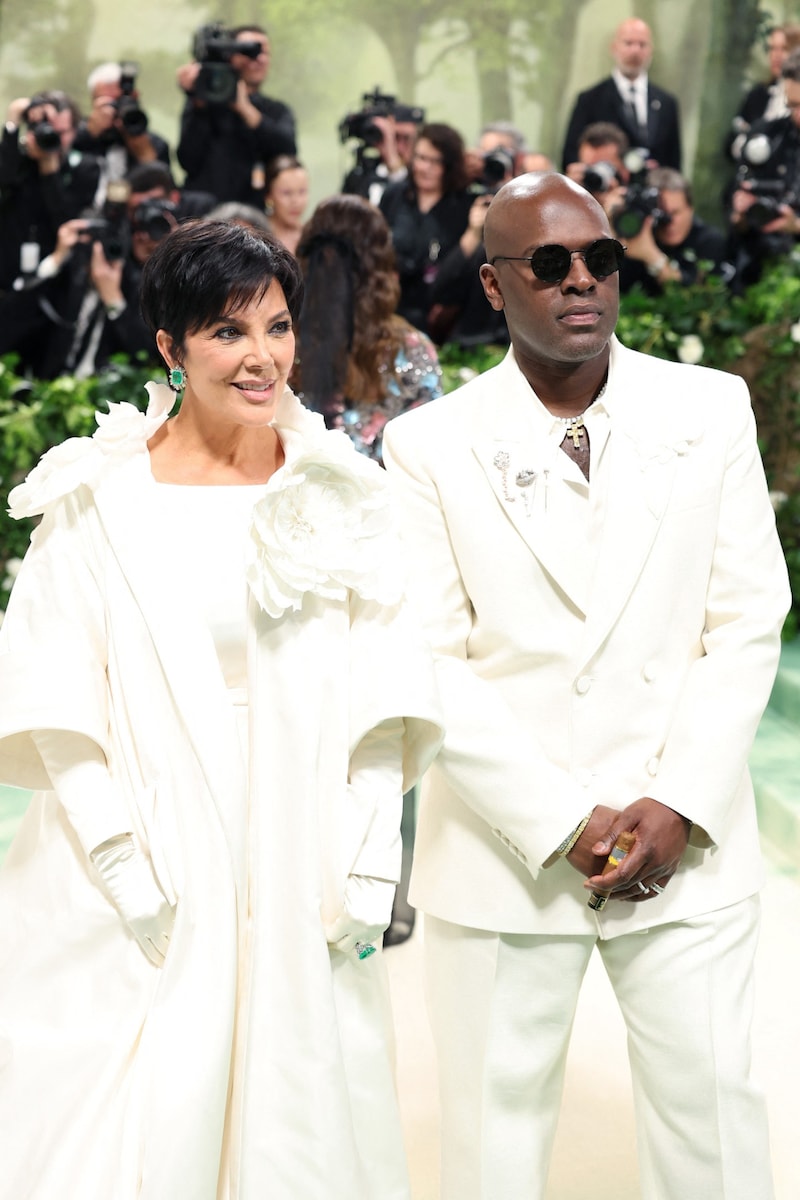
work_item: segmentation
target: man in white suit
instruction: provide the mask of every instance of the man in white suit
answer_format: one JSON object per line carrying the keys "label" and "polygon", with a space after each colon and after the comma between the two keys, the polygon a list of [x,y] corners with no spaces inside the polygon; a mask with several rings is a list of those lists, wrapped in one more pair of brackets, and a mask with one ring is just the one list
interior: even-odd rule
{"label": "man in white suit", "polygon": [[[737,377],[631,353],[615,339],[620,255],[602,208],[580,187],[553,173],[520,176],[501,189],[488,212],[483,286],[490,305],[505,312],[512,348],[504,362],[455,393],[395,420],[386,429],[385,460],[397,492],[414,588],[436,656],[448,736],[423,786],[411,899],[423,912],[431,1013],[440,1067],[443,1139],[442,1200],[533,1200],[544,1193],[574,1007],[589,956],[597,946],[627,1022],[640,1151],[642,1194],[647,1200],[768,1200],[772,1193],[765,1105],[750,1076],[749,1034],[761,864],[747,756],[777,668],[780,630],[789,600],[786,570],[767,493],[746,385]],[[601,881],[600,872],[622,832],[635,834],[633,849]]]}

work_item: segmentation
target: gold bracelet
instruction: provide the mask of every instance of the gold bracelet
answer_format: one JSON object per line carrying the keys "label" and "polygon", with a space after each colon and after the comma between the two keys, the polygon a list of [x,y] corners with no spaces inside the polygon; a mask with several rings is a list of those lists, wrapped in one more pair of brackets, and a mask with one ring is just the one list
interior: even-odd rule
{"label": "gold bracelet", "polygon": [[583,819],[567,838],[559,845],[556,852],[558,856],[564,857],[569,854],[579,839],[589,822],[593,813],[592,809]]}

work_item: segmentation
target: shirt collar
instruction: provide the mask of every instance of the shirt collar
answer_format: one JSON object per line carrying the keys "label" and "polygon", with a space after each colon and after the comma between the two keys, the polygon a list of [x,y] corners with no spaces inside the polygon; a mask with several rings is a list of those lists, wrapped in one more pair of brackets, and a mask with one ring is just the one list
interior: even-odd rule
{"label": "shirt collar", "polygon": [[612,72],[612,77],[621,96],[627,101],[630,97],[631,86],[635,88],[637,94],[646,97],[647,93],[648,77],[647,73],[643,72],[634,80],[630,80],[625,76],[615,67]]}

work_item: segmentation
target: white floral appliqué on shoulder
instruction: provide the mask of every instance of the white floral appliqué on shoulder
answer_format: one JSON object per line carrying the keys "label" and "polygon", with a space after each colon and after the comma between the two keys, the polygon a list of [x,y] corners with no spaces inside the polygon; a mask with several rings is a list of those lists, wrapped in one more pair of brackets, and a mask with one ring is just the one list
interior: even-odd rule
{"label": "white floral appliqu\u00e9 on shoulder", "polygon": [[95,412],[98,428],[92,436],[70,438],[47,451],[25,480],[9,493],[9,514],[16,519],[39,515],[54,501],[73,492],[82,484],[94,489],[104,474],[121,460],[146,451],[148,441],[167,418],[176,398],[166,385],[151,382],[146,385],[149,401],[146,413],[127,402],[109,405],[109,413]]}
{"label": "white floral appliqu\u00e9 on shoulder", "polygon": [[306,592],[328,599],[344,599],[349,591],[384,604],[397,604],[403,589],[397,542],[394,536],[388,485],[381,469],[354,450],[345,435],[330,433],[272,476],[253,512],[247,581],[259,605],[272,618],[300,609]]}

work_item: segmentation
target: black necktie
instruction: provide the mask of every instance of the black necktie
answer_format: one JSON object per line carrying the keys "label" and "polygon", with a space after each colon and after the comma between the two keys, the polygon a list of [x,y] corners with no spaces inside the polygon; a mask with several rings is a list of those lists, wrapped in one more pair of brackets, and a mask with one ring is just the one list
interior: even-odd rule
{"label": "black necktie", "polygon": [[636,132],[636,137],[640,144],[646,145],[648,137],[646,127],[642,126],[639,119],[639,114],[636,99],[636,89],[635,85],[631,84],[629,90],[629,97],[626,103],[626,107],[632,127]]}

